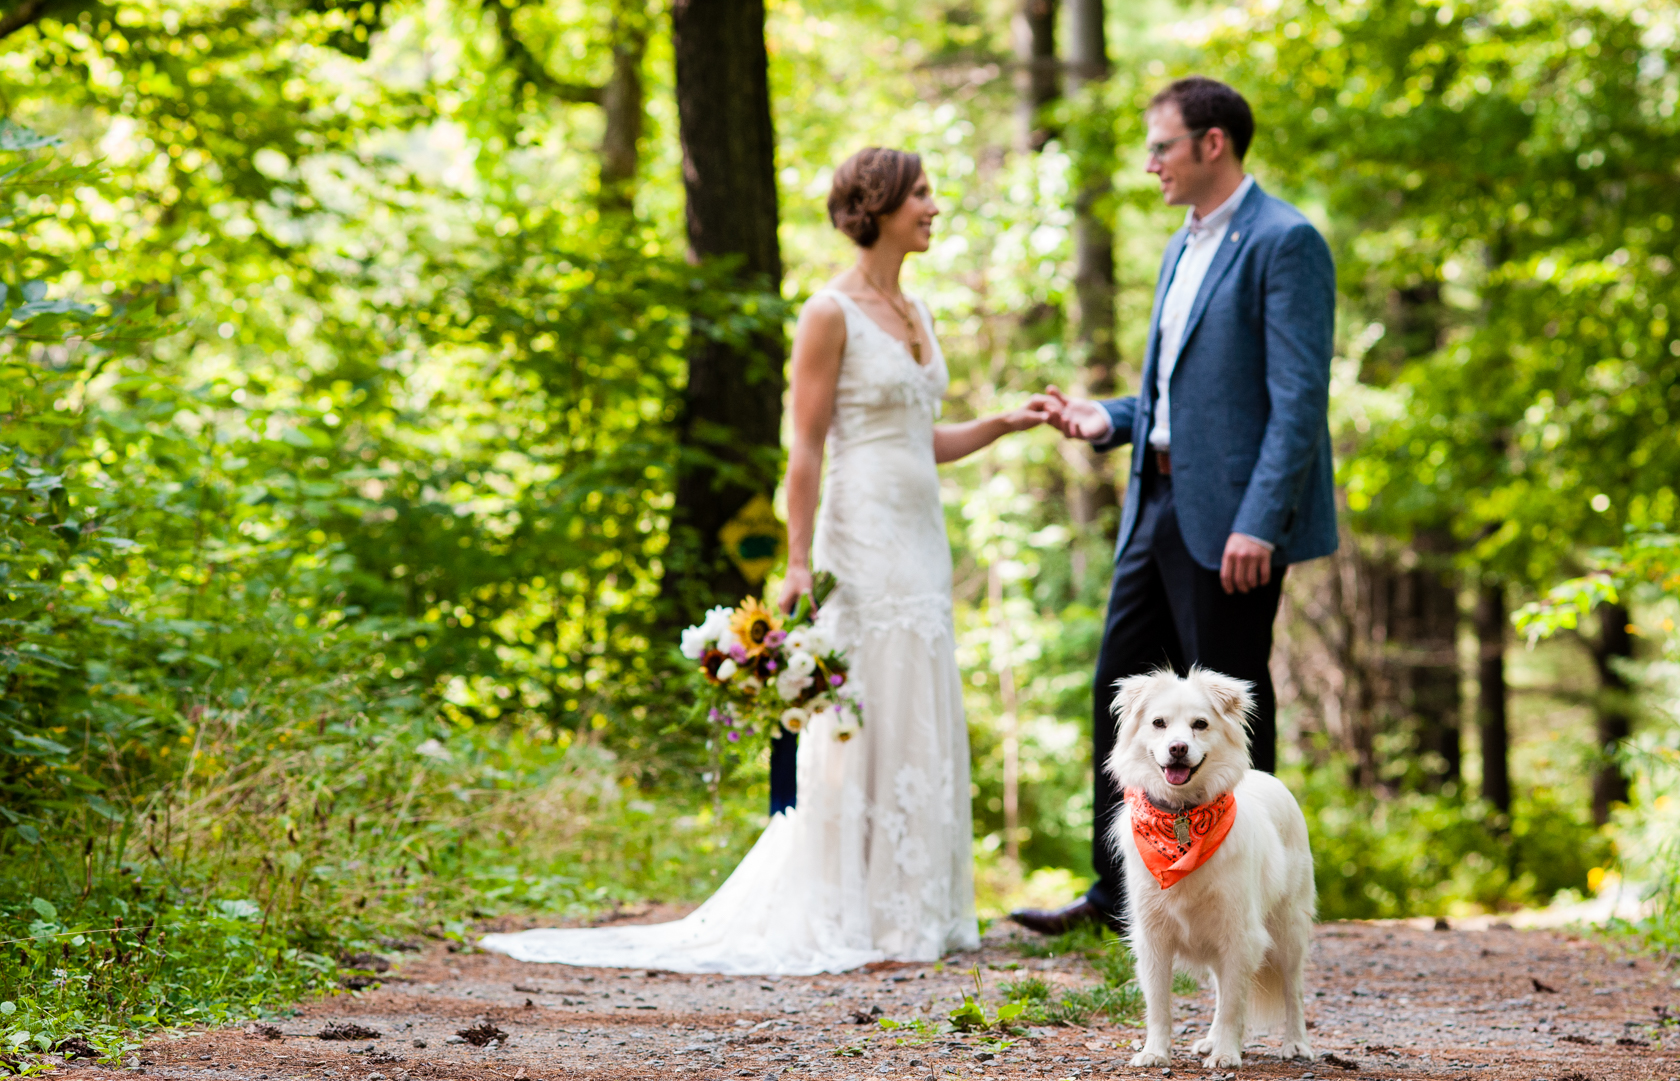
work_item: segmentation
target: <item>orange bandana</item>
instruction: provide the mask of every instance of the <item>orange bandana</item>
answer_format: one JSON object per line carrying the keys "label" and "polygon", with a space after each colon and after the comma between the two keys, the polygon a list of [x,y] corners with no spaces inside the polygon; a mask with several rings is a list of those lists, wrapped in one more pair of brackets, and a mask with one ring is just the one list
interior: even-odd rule
{"label": "orange bandana", "polygon": [[1133,836],[1146,867],[1163,889],[1169,888],[1190,874],[1208,860],[1223,842],[1234,824],[1235,802],[1233,794],[1228,792],[1207,803],[1177,813],[1156,809],[1141,789],[1125,789],[1125,797],[1130,807]]}

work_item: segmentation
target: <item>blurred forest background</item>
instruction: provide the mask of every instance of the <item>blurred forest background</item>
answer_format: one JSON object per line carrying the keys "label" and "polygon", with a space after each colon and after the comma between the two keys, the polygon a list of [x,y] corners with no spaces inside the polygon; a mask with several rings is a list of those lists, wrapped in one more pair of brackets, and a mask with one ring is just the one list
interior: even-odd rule
{"label": "blurred forest background", "polygon": [[[1179,222],[1143,171],[1141,105],[1172,76],[1198,71],[1236,84],[1260,118],[1249,168],[1317,221],[1337,254],[1341,299],[1332,407],[1345,512],[1341,553],[1290,572],[1276,656],[1286,777],[1309,811],[1325,918],[1482,913],[1627,890],[1649,902],[1635,929],[1657,945],[1680,945],[1679,553],[1673,533],[1680,459],[1680,280],[1674,263],[1680,198],[1680,5],[1668,0],[1264,0],[1245,6],[1089,0],[483,0],[16,0],[0,18],[0,305],[0,938],[0,1038],[25,1051],[75,1032],[229,1017],[355,976],[356,951],[411,934],[467,936],[475,918],[509,912],[573,916],[636,899],[699,900],[763,825],[764,763],[736,761],[719,818],[702,779],[709,757],[675,678],[675,630],[748,587],[719,551],[715,530],[778,476],[784,339],[800,301],[851,258],[822,210],[833,165],[866,144],[920,151],[946,210],[906,286],[930,302],[954,378],[947,418],[1015,404],[1050,382],[1101,394],[1135,387],[1161,249]],[[1088,699],[1125,457],[1097,458],[1041,429],[944,471],[972,739],[982,908],[1071,897],[1089,871]]]}

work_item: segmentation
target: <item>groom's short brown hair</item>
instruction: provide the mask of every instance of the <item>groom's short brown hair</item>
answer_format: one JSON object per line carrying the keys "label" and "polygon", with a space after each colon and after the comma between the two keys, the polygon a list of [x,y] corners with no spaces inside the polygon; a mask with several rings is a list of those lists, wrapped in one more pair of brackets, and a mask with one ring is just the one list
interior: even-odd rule
{"label": "groom's short brown hair", "polygon": [[1252,140],[1255,124],[1251,108],[1241,94],[1227,84],[1202,76],[1190,76],[1173,82],[1154,96],[1149,103],[1148,111],[1169,103],[1177,108],[1186,128],[1196,133],[1218,127],[1225,132],[1239,160],[1243,159]]}

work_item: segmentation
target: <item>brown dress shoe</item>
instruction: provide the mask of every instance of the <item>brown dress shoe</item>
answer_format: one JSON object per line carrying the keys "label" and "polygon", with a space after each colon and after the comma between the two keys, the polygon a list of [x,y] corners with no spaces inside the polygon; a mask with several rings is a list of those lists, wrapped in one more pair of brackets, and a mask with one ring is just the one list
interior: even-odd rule
{"label": "brown dress shoe", "polygon": [[1060,935],[1084,925],[1106,926],[1118,932],[1123,929],[1119,921],[1099,908],[1086,897],[1082,897],[1073,903],[1061,908],[1048,910],[1026,909],[1011,912],[1009,918],[1027,929],[1046,935]]}

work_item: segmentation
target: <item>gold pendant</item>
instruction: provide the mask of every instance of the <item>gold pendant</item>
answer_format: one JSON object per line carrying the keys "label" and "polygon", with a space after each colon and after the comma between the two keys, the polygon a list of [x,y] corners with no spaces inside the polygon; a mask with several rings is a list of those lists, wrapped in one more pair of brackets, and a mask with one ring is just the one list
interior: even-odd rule
{"label": "gold pendant", "polygon": [[918,339],[909,343],[909,349],[914,361],[918,364],[922,363],[921,343]]}
{"label": "gold pendant", "polygon": [[1180,845],[1187,846],[1191,843],[1191,831],[1187,818],[1180,816],[1175,818],[1174,827],[1175,838]]}

